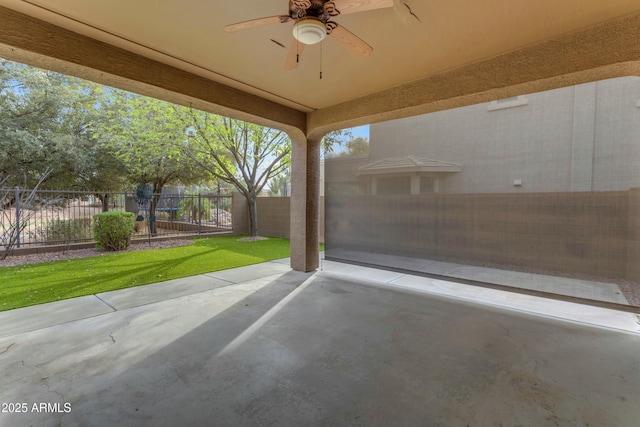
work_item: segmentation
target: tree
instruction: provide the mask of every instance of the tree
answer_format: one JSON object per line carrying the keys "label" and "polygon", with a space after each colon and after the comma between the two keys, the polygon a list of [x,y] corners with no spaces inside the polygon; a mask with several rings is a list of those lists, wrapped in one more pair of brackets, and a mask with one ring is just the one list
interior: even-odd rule
{"label": "tree", "polygon": [[182,110],[183,124],[196,130],[196,135],[184,146],[184,152],[205,169],[216,179],[232,184],[247,200],[249,211],[250,235],[255,238],[258,234],[257,223],[257,197],[270,180],[288,168],[290,163],[290,140],[284,132],[241,121],[192,110]]}
{"label": "tree", "polygon": [[335,153],[336,149],[340,147],[344,144],[346,140],[352,139],[352,132],[348,129],[343,129],[330,132],[325,135],[322,141],[322,155],[327,157]]}
{"label": "tree", "polygon": [[36,179],[46,167],[48,157],[56,152],[52,149],[60,142],[58,114],[61,109],[61,99],[55,91],[57,85],[51,84],[53,76],[41,70],[35,69],[10,61],[0,60],[0,179],[5,179],[5,184],[13,186],[22,183],[29,186],[33,185]]}
{"label": "tree", "polygon": [[291,180],[291,176],[290,169],[286,169],[284,172],[279,175],[272,178],[269,184],[269,195],[273,197],[280,197],[289,196],[288,187]]}
{"label": "tree", "polygon": [[[97,126],[96,135],[109,150],[110,154],[120,161],[123,166],[121,173],[126,176],[132,185],[147,183],[151,185],[154,194],[149,207],[149,218],[154,218],[161,192],[167,184],[178,182],[187,185],[203,181],[208,177],[207,172],[198,167],[188,156],[183,155],[181,145],[185,137],[183,124],[177,115],[178,109],[166,102],[118,90],[112,90],[104,109],[104,118]],[[151,234],[157,234],[156,223],[151,221]]]}
{"label": "tree", "polygon": [[79,79],[9,61],[0,60],[0,177],[8,178],[7,185],[33,186],[48,168],[51,172],[42,186],[54,188],[63,186],[84,189],[82,177],[96,174],[95,153],[99,148],[91,138],[90,125],[99,115],[100,100],[103,95],[101,86]]}
{"label": "tree", "polygon": [[76,106],[76,111],[83,112],[82,116],[78,117],[72,122],[75,133],[83,136],[76,138],[75,149],[86,153],[82,162],[83,167],[72,171],[73,175],[66,180],[65,188],[69,188],[69,184],[78,189],[93,192],[101,200],[103,213],[109,210],[109,192],[123,190],[127,187],[128,181],[127,176],[122,172],[127,169],[123,159],[113,154],[111,145],[99,137],[97,130],[102,126],[102,122],[109,119],[110,115],[105,113],[110,105],[110,97],[113,92],[109,87],[98,86],[91,91],[91,96],[83,100],[83,105]]}
{"label": "tree", "polygon": [[368,138],[361,137],[357,137],[346,142],[346,150],[339,154],[341,157],[345,156],[360,155],[364,155],[369,153],[369,142]]}
{"label": "tree", "polygon": [[[203,168],[209,171],[214,178],[232,184],[247,200],[249,210],[250,234],[254,238],[258,235],[257,222],[257,197],[269,182],[288,172],[291,159],[291,144],[287,135],[281,131],[232,119],[220,117],[204,112],[175,106],[176,111],[182,118],[184,128],[193,130],[193,137],[186,142],[183,151]],[[344,139],[352,136],[348,130],[330,132],[323,140],[323,153],[330,152],[343,143]]]}

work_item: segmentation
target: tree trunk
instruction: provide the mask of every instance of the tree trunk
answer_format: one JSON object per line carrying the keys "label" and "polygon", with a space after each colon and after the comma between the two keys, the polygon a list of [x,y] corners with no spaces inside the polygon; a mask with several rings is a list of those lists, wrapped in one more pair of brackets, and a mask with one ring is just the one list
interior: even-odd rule
{"label": "tree trunk", "polygon": [[98,195],[98,196],[102,203],[102,212],[108,212],[109,210],[109,205],[110,195],[108,194],[104,194],[102,195]]}
{"label": "tree trunk", "polygon": [[149,222],[150,232],[152,236],[156,236],[157,234],[156,213],[156,209],[158,205],[164,184],[164,182],[160,182],[156,181],[153,186],[153,197],[150,203],[149,212]]}
{"label": "tree trunk", "polygon": [[250,235],[252,237],[258,236],[257,219],[257,199],[255,195],[250,195],[247,199],[249,210]]}
{"label": "tree trunk", "polygon": [[156,236],[157,234],[156,213],[156,209],[160,198],[160,194],[154,193],[153,197],[150,203],[149,214],[149,224],[150,232],[152,236]]}

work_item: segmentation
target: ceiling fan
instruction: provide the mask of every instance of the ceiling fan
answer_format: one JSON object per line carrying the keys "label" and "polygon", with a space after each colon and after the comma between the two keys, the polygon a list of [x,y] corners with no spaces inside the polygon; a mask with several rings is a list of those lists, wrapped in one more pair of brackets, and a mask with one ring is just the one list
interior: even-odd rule
{"label": "ceiling fan", "polygon": [[327,35],[353,53],[362,57],[368,57],[374,49],[361,39],[331,19],[340,15],[384,8],[393,7],[393,0],[289,0],[289,14],[260,18],[228,25],[223,28],[228,33],[270,24],[283,24],[293,21],[293,41],[289,49],[285,62],[285,69],[295,69],[305,45],[315,44],[323,40]]}

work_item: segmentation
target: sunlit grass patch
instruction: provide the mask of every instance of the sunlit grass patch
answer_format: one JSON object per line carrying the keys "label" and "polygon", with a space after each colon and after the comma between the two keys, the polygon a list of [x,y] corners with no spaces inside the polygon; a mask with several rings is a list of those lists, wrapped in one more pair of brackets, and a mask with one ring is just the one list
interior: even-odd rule
{"label": "sunlit grass patch", "polygon": [[116,253],[92,257],[0,268],[0,311],[125,288],[158,282],[288,257],[290,252],[289,240],[278,238],[248,242],[240,242],[238,236],[226,236],[198,239],[191,245],[161,249],[153,249],[134,252]]}

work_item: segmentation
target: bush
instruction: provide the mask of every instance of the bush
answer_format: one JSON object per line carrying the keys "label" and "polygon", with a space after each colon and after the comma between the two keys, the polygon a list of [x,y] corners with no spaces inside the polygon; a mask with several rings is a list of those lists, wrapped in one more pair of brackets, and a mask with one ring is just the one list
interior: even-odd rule
{"label": "bush", "polygon": [[178,213],[179,217],[187,216],[189,221],[195,223],[199,220],[210,220],[211,214],[211,209],[215,208],[215,204],[209,199],[204,197],[200,198],[192,195],[185,198],[180,202]]}
{"label": "bush", "polygon": [[40,232],[40,236],[44,241],[69,242],[92,238],[91,237],[91,218],[77,218],[73,219],[62,219],[54,220],[46,224]]}
{"label": "bush", "polygon": [[108,251],[117,251],[126,249],[129,245],[130,240],[134,232],[135,217],[133,213],[129,212],[111,211],[113,212],[105,212],[94,215],[94,237],[97,248],[104,249]]}

